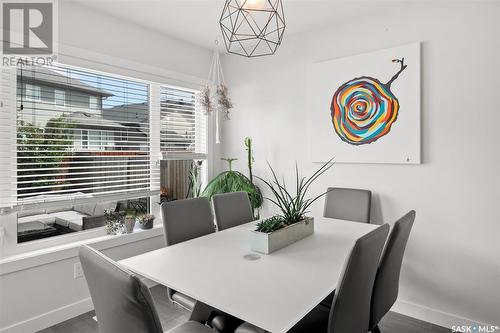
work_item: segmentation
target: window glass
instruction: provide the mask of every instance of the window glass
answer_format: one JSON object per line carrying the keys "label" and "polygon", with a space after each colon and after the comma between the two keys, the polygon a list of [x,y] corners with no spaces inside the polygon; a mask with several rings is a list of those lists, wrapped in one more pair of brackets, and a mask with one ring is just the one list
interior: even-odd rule
{"label": "window glass", "polygon": [[89,108],[91,111],[95,111],[98,110],[98,101],[96,96],[89,96]]}
{"label": "window glass", "polygon": [[89,149],[100,150],[101,148],[101,132],[96,130],[89,130]]}
{"label": "window glass", "polygon": [[25,87],[25,96],[26,100],[31,101],[41,101],[41,87],[36,85],[28,84],[26,84]]}
{"label": "window glass", "polygon": [[[143,206],[147,201],[127,198],[142,197],[152,189],[150,144],[149,117],[150,110],[149,99],[150,84],[120,77],[57,65],[59,66],[23,66],[23,70],[17,70],[17,100],[16,111],[17,153],[12,157],[16,166],[15,196],[10,201],[10,205],[24,207],[18,218],[18,234],[20,242],[53,236],[87,229],[103,225],[103,208],[100,204],[116,197],[125,199],[114,199],[109,205],[108,210],[129,205]],[[28,98],[40,100],[42,92],[51,92],[55,95],[53,103],[24,103]],[[89,107],[95,110],[100,109],[98,113],[89,111]],[[28,77],[31,83],[23,84]]]}
{"label": "window glass", "polygon": [[[133,214],[139,217],[149,212],[149,197],[142,197],[144,198],[91,202],[83,204],[74,204],[70,202],[66,204],[57,205],[49,208],[43,208],[32,210],[22,211],[18,213],[18,223],[17,227],[18,235],[18,243],[41,239],[55,236],[59,236],[76,232],[90,230],[96,228],[105,226],[106,221],[105,212],[118,212],[122,217],[126,214]],[[120,233],[124,232],[124,227],[116,232]]]}
{"label": "window glass", "polygon": [[88,130],[81,130],[81,139],[82,145],[81,143],[82,149],[88,149]]}
{"label": "window glass", "polygon": [[65,91],[56,89],[55,91],[54,89],[54,101],[55,105],[62,106],[66,105],[65,100]]}

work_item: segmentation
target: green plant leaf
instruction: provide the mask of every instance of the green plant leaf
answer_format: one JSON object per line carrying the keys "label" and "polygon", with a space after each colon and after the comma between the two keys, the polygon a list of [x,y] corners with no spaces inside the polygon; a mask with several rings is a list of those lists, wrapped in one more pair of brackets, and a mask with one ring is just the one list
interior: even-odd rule
{"label": "green plant leaf", "polygon": [[[254,176],[263,182],[272,192],[274,198],[264,198],[274,204],[281,210],[283,221],[280,227],[297,222],[304,218],[308,208],[317,200],[329,192],[327,191],[322,193],[312,198],[305,198],[311,185],[323,174],[333,166],[333,158],[325,163],[308,178],[300,177],[299,172],[298,163],[295,164],[295,184],[296,192],[294,196],[287,188],[284,176],[280,181],[275,171],[272,167],[269,162],[267,163],[272,175],[271,180],[266,180],[258,176]],[[262,222],[261,230],[269,230],[280,225],[271,221],[277,222],[274,220],[267,219]]]}

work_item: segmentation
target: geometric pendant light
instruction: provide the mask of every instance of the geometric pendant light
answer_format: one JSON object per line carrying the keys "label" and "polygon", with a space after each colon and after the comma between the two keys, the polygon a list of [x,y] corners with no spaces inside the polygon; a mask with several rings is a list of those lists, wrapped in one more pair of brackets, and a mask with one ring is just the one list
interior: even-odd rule
{"label": "geometric pendant light", "polygon": [[285,28],[285,21],[282,3],[282,0],[226,0],[225,5],[220,18],[220,25],[227,52],[247,57],[254,57],[274,54],[281,43]]}

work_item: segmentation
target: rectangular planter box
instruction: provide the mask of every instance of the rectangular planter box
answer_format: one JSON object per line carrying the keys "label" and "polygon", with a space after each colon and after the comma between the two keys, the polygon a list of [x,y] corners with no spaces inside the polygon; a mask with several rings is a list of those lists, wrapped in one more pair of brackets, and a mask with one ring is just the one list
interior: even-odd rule
{"label": "rectangular planter box", "polygon": [[313,234],[314,232],[314,220],[312,217],[308,217],[303,220],[271,233],[265,233],[254,231],[252,231],[251,248],[254,251],[266,254],[269,254],[304,238]]}

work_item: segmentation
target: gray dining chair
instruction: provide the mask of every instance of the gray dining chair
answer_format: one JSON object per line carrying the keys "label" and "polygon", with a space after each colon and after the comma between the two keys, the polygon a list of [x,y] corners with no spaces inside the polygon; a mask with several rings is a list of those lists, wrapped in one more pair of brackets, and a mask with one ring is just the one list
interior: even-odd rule
{"label": "gray dining chair", "polygon": [[[206,235],[215,232],[215,228],[210,203],[204,196],[199,198],[195,198],[165,202],[161,206],[161,210],[164,228],[164,233],[166,246],[170,246],[182,242]],[[168,298],[173,302],[188,310],[192,311],[196,301],[190,297],[174,290],[168,288],[167,291]]]}
{"label": "gray dining chair", "polygon": [[213,196],[212,199],[216,221],[219,232],[220,231],[236,226],[253,221],[254,219],[252,207],[247,192],[242,191],[219,194]]}
{"label": "gray dining chair", "polygon": [[407,242],[416,216],[416,211],[412,210],[396,221],[394,225],[388,240],[377,272],[375,280],[371,303],[370,331],[374,333],[381,333],[378,325],[380,321],[391,308],[397,299],[399,287],[399,280],[403,257]]}
{"label": "gray dining chair", "polygon": [[[381,255],[389,230],[389,224],[384,224],[357,240],[344,266],[337,285],[331,308],[329,309],[319,305],[291,329],[288,333],[365,333],[369,332],[371,298],[375,277]],[[245,322],[234,333],[259,333],[265,331]]]}
{"label": "gray dining chair", "polygon": [[371,199],[371,191],[362,189],[341,188],[331,187],[327,189],[324,208],[324,217],[346,220],[366,223],[370,223]]}
{"label": "gray dining chair", "polygon": [[[123,332],[146,333],[163,333],[162,326],[153,300],[149,290],[139,277],[122,268],[118,264],[96,250],[83,245],[79,250],[79,256],[95,310],[100,333],[119,333]],[[190,320],[168,331],[172,333],[205,333],[214,331],[199,322]]]}

